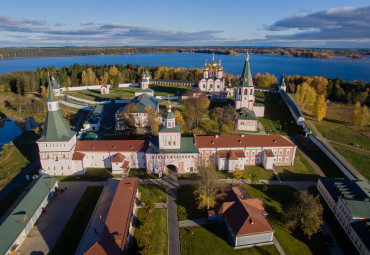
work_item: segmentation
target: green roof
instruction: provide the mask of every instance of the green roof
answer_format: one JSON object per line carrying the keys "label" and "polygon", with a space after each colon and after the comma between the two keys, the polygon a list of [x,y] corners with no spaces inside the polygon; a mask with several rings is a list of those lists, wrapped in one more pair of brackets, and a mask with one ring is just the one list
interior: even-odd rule
{"label": "green roof", "polygon": [[58,180],[44,173],[37,181],[28,193],[10,214],[0,226],[0,254],[4,254],[10,249],[17,238],[26,226],[43,201],[48,195],[50,191],[57,181]]}
{"label": "green roof", "polygon": [[[51,80],[48,81],[51,81],[51,88],[54,89],[59,89],[60,87],[60,83],[58,83],[55,79],[53,75],[51,76]],[[50,83],[49,84],[50,86]]]}
{"label": "green roof", "polygon": [[52,84],[50,80],[50,76],[49,79],[49,93],[48,97],[47,102],[54,102],[58,101],[55,97],[52,91],[52,89],[54,89]]}
{"label": "green roof", "polygon": [[152,109],[156,110],[158,107],[159,101],[160,100],[146,94],[142,94],[132,99],[130,103],[134,103],[136,106],[139,114],[140,113],[145,113],[145,108],[148,106],[152,107]]}
{"label": "green roof", "polygon": [[254,112],[244,107],[239,111],[239,115],[238,120],[258,120]]}
{"label": "green roof", "polygon": [[360,180],[356,180],[352,181],[346,178],[342,179],[329,178],[319,177],[320,180],[335,202],[340,198],[345,202],[353,217],[358,218],[370,218],[370,184],[365,181]]}
{"label": "green roof", "polygon": [[163,118],[166,119],[175,119],[176,117],[174,113],[175,112],[170,111],[172,112],[167,111],[164,115]]}
{"label": "green roof", "polygon": [[99,135],[95,132],[90,132],[82,138],[85,140],[92,140],[97,138],[98,136]]}
{"label": "green roof", "polygon": [[97,124],[102,117],[104,108],[104,105],[102,104],[97,104],[93,106],[93,107],[89,113],[84,123],[85,124],[89,123],[90,124]]}
{"label": "green roof", "polygon": [[146,154],[161,154],[180,153],[199,153],[199,151],[195,144],[194,138],[192,137],[183,137],[181,138],[181,142],[180,149],[164,149],[160,150],[158,144],[158,137],[153,137],[150,139],[150,143],[148,148],[146,152]]}
{"label": "green roof", "polygon": [[159,128],[158,132],[176,133],[180,133],[179,132],[181,133],[181,127],[180,125],[176,125],[176,126],[172,128],[168,128],[163,125],[162,124]]}
{"label": "green roof", "polygon": [[250,67],[248,56],[247,55],[241,76],[241,80],[239,86],[246,87],[253,87],[253,82]]}
{"label": "green roof", "polygon": [[68,141],[77,133],[70,129],[68,125],[64,119],[60,111],[48,111],[46,117],[42,133],[40,139],[36,142],[53,142]]}
{"label": "green roof", "polygon": [[284,77],[281,82],[280,87],[286,87],[286,82],[285,84]]}

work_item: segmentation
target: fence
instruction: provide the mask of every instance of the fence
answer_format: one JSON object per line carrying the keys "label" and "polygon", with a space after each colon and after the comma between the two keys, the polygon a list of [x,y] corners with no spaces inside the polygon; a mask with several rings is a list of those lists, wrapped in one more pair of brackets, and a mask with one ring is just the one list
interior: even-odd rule
{"label": "fence", "polygon": [[63,100],[59,100],[59,103],[63,104],[70,107],[80,109],[86,110],[90,110],[92,107],[92,106],[81,104],[74,103],[65,101]]}
{"label": "fence", "polygon": [[[90,86],[85,86],[67,87],[62,87],[61,90],[62,92],[67,91],[73,91],[90,90],[96,90],[100,89],[102,85],[88,85]],[[139,87],[139,83],[123,83],[118,85],[119,88],[132,87]],[[108,85],[110,89],[114,87],[113,86],[112,84],[108,84]]]}

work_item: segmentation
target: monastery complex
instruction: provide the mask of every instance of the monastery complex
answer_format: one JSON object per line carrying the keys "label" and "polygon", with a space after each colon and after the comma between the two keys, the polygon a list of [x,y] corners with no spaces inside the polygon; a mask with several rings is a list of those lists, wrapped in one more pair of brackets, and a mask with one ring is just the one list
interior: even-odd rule
{"label": "monastery complex", "polygon": [[[262,165],[267,169],[272,169],[274,165],[293,165],[296,151],[296,146],[285,137],[278,135],[228,135],[181,137],[181,131],[182,127],[176,124],[175,115],[171,109],[171,105],[167,105],[167,111],[162,118],[157,137],[152,137],[147,140],[105,140],[77,141],[75,132],[70,129],[59,110],[58,101],[50,88],[47,103],[47,114],[41,138],[37,141],[39,148],[42,172],[51,175],[82,175],[87,168],[111,168],[113,174],[124,174],[131,168],[146,169],[147,172],[161,175],[170,169],[178,173],[188,173],[197,172],[197,165],[200,160],[206,163],[213,163],[219,170],[232,171],[243,168],[247,165]],[[257,116],[264,116],[264,106],[256,104],[254,95],[255,91],[249,64],[249,56],[247,55],[240,83],[236,89],[235,98],[235,110],[240,114],[236,124],[238,130],[257,130]],[[148,87],[150,80],[149,74],[145,72],[139,89],[135,94],[135,98],[131,102],[136,104],[139,112],[134,115],[138,120],[138,126],[145,127],[147,123],[144,109],[148,104],[158,112],[158,100],[153,97],[154,91]],[[217,93],[226,93],[222,65],[216,63],[213,58],[212,62],[204,68],[204,75],[198,84],[200,90]],[[116,129],[124,129],[124,126],[118,121],[116,113]]]}

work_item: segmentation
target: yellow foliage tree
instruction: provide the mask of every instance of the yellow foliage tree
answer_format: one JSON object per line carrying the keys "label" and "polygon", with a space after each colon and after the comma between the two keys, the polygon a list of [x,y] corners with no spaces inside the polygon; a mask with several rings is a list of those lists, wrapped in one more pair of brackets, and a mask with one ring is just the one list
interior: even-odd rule
{"label": "yellow foliage tree", "polygon": [[317,95],[316,101],[314,107],[313,114],[315,119],[319,121],[320,121],[324,118],[326,114],[327,106],[325,99],[325,97],[322,93],[322,95]]}
{"label": "yellow foliage tree", "polygon": [[353,109],[352,122],[354,124],[360,124],[361,120],[361,106],[360,102],[356,102],[354,110]]}
{"label": "yellow foliage tree", "polygon": [[368,108],[365,104],[361,110],[361,115],[360,126],[367,126],[369,121],[369,113]]}
{"label": "yellow foliage tree", "polygon": [[236,169],[233,173],[233,177],[238,180],[240,180],[241,179],[243,175],[243,171],[238,169]]}
{"label": "yellow foliage tree", "polygon": [[84,70],[81,75],[81,81],[84,86],[88,85],[88,76],[86,71]]}
{"label": "yellow foliage tree", "polygon": [[176,110],[175,109],[175,113],[174,111],[176,119],[175,120],[177,125],[183,126],[185,123],[185,122],[182,115],[180,111]]}

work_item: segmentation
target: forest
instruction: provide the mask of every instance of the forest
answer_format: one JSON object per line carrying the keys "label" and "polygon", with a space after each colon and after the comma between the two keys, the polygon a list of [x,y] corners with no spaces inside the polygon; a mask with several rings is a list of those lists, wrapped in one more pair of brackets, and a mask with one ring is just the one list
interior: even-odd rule
{"label": "forest", "polygon": [[10,47],[0,48],[0,59],[23,58],[48,57],[75,56],[87,56],[110,55],[142,54],[153,53],[211,53],[231,55],[250,53],[255,54],[269,54],[311,58],[321,58],[325,59],[331,56],[345,56],[351,58],[362,58],[363,56],[370,55],[370,49],[341,49],[307,48],[270,47],[189,47],[173,47],[167,46],[169,47]]}

